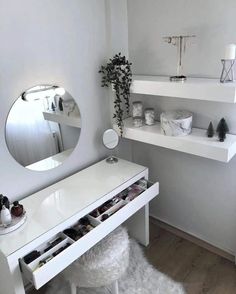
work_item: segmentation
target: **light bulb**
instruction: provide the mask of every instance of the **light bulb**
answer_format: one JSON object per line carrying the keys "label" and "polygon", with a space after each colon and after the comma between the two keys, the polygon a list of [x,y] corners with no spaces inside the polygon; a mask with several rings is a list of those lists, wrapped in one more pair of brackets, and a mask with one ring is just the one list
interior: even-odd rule
{"label": "light bulb", "polygon": [[26,100],[30,102],[37,100],[44,99],[42,98],[49,97],[54,97],[55,93],[53,90],[54,89],[49,89],[45,90],[35,92],[27,93],[26,92],[25,99]]}
{"label": "light bulb", "polygon": [[64,88],[62,87],[58,87],[56,88],[55,89],[55,93],[60,96],[63,96],[65,93],[66,92]]}

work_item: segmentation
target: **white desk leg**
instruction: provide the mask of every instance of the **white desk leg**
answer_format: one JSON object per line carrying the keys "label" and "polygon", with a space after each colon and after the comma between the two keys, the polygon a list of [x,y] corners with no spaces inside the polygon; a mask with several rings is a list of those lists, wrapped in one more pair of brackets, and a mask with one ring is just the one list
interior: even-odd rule
{"label": "white desk leg", "polygon": [[3,294],[25,294],[25,291],[21,274],[18,260],[7,260],[4,256],[0,254],[0,293]]}
{"label": "white desk leg", "polygon": [[71,293],[69,294],[77,294],[77,286],[73,283],[71,281],[70,285],[70,289]]}
{"label": "white desk leg", "polygon": [[140,243],[145,246],[149,246],[149,204],[147,204],[137,212],[124,223],[125,226],[127,226],[130,236],[137,240]]}
{"label": "white desk leg", "polygon": [[112,294],[119,294],[119,290],[118,281],[115,281],[112,285]]}

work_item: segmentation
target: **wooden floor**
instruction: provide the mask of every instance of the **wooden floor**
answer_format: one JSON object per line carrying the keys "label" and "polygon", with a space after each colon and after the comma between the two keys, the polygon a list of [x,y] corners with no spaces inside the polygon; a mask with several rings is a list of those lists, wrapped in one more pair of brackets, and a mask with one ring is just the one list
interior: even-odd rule
{"label": "wooden floor", "polygon": [[150,263],[155,266],[159,270],[182,284],[188,294],[236,294],[236,267],[233,262],[231,262],[192,243],[176,236],[154,225],[151,225],[151,241],[149,246],[145,250],[146,255]]}

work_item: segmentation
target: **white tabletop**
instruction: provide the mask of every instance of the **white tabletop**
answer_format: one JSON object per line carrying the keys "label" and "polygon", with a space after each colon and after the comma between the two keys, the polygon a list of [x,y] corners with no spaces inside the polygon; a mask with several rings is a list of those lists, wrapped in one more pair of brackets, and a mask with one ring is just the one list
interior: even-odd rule
{"label": "white tabletop", "polygon": [[90,205],[136,175],[144,171],[146,168],[142,166],[120,159],[117,164],[109,164],[104,160],[69,177],[51,186],[28,197],[21,201],[24,206],[27,213],[27,221],[23,228],[9,234],[0,237],[0,249],[5,256],[7,256],[18,250],[35,239]]}

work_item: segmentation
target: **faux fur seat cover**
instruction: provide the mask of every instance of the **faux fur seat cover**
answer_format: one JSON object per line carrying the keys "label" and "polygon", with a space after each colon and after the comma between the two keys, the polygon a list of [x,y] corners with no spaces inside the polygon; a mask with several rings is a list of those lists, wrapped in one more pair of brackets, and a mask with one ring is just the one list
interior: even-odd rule
{"label": "faux fur seat cover", "polygon": [[120,227],[114,231],[101,241],[83,255],[65,270],[62,273],[66,280],[70,281],[79,287],[83,287],[87,288],[92,287],[99,287],[111,284],[113,282],[119,279],[126,270],[128,266],[129,260],[129,239],[128,234],[126,228]]}

